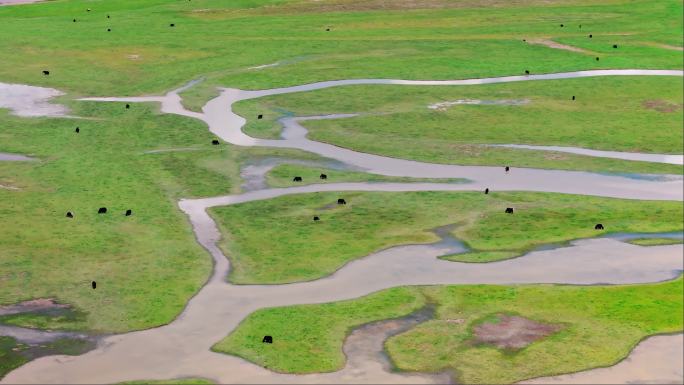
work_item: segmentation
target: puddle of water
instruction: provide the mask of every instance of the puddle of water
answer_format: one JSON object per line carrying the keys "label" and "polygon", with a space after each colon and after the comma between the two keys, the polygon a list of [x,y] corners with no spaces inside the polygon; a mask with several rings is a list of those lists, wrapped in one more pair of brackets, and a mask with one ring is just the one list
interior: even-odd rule
{"label": "puddle of water", "polygon": [[0,0],[0,6],[7,6],[14,5],[27,4],[40,2],[45,0]]}
{"label": "puddle of water", "polygon": [[605,238],[615,239],[623,242],[638,239],[650,238],[649,239],[655,238],[678,239],[684,239],[684,232],[661,232],[659,233],[617,233],[606,235]]}
{"label": "puddle of water", "polygon": [[34,158],[18,154],[16,154],[4,153],[0,152],[0,161],[32,161],[37,159],[35,158]]}
{"label": "puddle of water", "polygon": [[317,167],[341,171],[358,171],[358,169],[348,166],[340,162],[330,160],[326,161],[305,160],[299,159],[272,157],[268,157],[247,163],[240,171],[240,175],[243,180],[241,188],[244,192],[266,189],[268,185],[266,181],[266,175],[274,168],[282,164],[294,164],[312,167]]}
{"label": "puddle of water", "polygon": [[12,114],[23,117],[65,117],[68,112],[67,107],[62,105],[50,103],[50,99],[59,96],[64,95],[64,93],[55,89],[17,84],[0,83],[0,108],[7,108],[11,110]]}
{"label": "puddle of water", "polygon": [[508,144],[499,144],[497,145],[488,145],[494,147],[501,147],[545,151],[550,151],[570,153],[595,157],[601,157],[627,160],[680,165],[684,165],[684,155],[657,154],[637,153],[626,152],[608,151],[594,150],[575,147],[557,146],[544,146],[530,145]]}

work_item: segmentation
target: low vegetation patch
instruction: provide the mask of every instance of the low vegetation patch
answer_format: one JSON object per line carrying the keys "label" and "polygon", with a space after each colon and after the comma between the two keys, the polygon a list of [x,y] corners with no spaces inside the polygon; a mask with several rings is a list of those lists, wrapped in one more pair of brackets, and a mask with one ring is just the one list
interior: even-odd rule
{"label": "low vegetation patch", "polygon": [[[436,183],[461,183],[465,181],[464,179],[452,178],[445,179],[433,178],[423,178],[393,177],[367,173],[359,171],[347,171],[305,166],[294,164],[282,164],[275,167],[267,173],[267,182],[270,187],[287,187],[319,183],[363,182],[384,182],[407,183],[411,182]],[[293,181],[294,176],[302,176],[302,182],[296,182]],[[321,179],[321,174],[325,175],[325,179]]]}
{"label": "low vegetation patch", "polygon": [[[316,279],[331,273],[350,261],[388,247],[404,244],[436,242],[440,238],[429,229],[456,223],[453,234],[468,245],[476,254],[453,256],[448,259],[467,262],[485,262],[519,255],[540,245],[596,236],[612,232],[651,232],[674,231],[682,229],[682,202],[640,201],[545,193],[491,193],[487,195],[477,192],[333,192],[285,196],[211,209],[210,213],[217,221],[223,235],[220,245],[232,262],[230,281],[237,283],[281,283]],[[603,223],[606,231],[594,230],[595,223]],[[513,215],[505,214],[506,207],[516,208]],[[337,204],[338,197],[346,200],[346,205]],[[312,221],[313,216],[318,216],[320,221]]]}
{"label": "low vegetation patch", "polygon": [[684,241],[680,238],[641,238],[637,239],[634,239],[627,242],[637,245],[644,246],[670,245],[673,244],[680,244]]}

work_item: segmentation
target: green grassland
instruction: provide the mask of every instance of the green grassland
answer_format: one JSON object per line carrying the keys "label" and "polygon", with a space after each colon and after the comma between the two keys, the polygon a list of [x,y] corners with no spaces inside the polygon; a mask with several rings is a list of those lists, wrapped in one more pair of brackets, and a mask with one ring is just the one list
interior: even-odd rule
{"label": "green grassland", "polygon": [[[682,277],[669,282],[644,285],[610,286],[521,285],[511,286],[479,285],[414,287],[393,288],[352,300],[332,303],[262,309],[251,314],[226,338],[214,346],[214,350],[242,357],[272,370],[294,373],[305,373],[340,370],[344,365],[345,359],[342,349],[344,338],[356,327],[364,323],[405,315],[427,303],[435,304],[437,309],[434,319],[389,339],[384,347],[399,370],[426,372],[451,371],[458,383],[511,383],[526,379],[612,365],[623,359],[638,342],[649,335],[682,331],[683,326]],[[520,350],[502,350],[492,346],[472,343],[473,326],[498,314],[514,314],[541,322],[562,325],[561,330]],[[264,329],[274,337],[273,345],[259,342]]]}
{"label": "green grassland", "polygon": [[[457,178],[451,179],[417,178],[401,177],[392,177],[366,173],[358,171],[351,171],[335,170],[324,168],[295,164],[280,164],[268,172],[266,176],[266,181],[269,186],[274,187],[287,187],[319,183],[361,182],[433,182],[438,183],[442,182],[461,183],[466,180]],[[293,182],[293,176],[302,176],[302,182]],[[327,180],[321,180],[319,176],[323,173],[327,176]]]}
{"label": "green grassland", "polygon": [[[475,251],[494,252],[506,251],[505,258],[519,255],[542,244],[564,242],[573,239],[591,237],[612,232],[649,232],[676,231],[682,228],[683,204],[678,202],[638,201],[544,193],[491,193],[487,195],[477,192],[333,192],[284,196],[264,201],[257,201],[209,209],[210,214],[216,219],[223,236],[220,246],[231,259],[232,265],[230,280],[235,283],[282,283],[315,279],[330,274],[349,261],[388,247],[403,244],[435,242],[439,239],[430,229],[456,223],[454,235]],[[594,231],[595,223],[602,223],[607,231]],[[516,210],[514,216],[503,213],[508,206]],[[346,199],[347,205],[336,205],[337,197]],[[320,222],[311,221],[314,215],[320,216]]]}
{"label": "green grassland", "polygon": [[[286,0],[196,0],[190,1],[147,0],[92,1],[85,0],[56,1],[0,9],[0,56],[0,80],[58,87],[73,94],[104,95],[162,92],[202,75],[207,80],[191,95],[203,99],[214,93],[213,87],[219,85],[246,88],[265,88],[341,78],[369,78],[450,79],[519,74],[527,69],[534,73],[542,73],[601,68],[644,68],[681,69],[683,60],[680,52],[655,46],[661,44],[682,45],[682,2],[675,0],[605,0],[599,1],[567,0],[551,3],[539,0],[525,0],[513,3],[502,1],[459,1],[437,0],[399,1],[389,7],[373,2]],[[595,61],[593,54],[578,53],[523,43],[523,39],[546,38],[569,41],[578,46],[602,53],[600,62]],[[283,65],[256,70],[249,67],[279,62]],[[41,76],[40,70],[51,69],[50,77]],[[191,106],[202,105],[196,100],[188,100]],[[617,42],[621,49],[610,49]]]}
{"label": "green grassland", "polygon": [[[616,172],[665,173],[682,174],[682,166],[574,155],[565,153],[485,147],[486,144],[522,144],[572,146],[602,150],[655,153],[681,154],[684,127],[682,79],[669,77],[606,77],[470,86],[453,86],[417,87],[382,85],[344,86],[309,92],[267,97],[239,102],[234,108],[237,113],[248,118],[244,131],[255,137],[278,138],[281,126],[275,121],[285,114],[302,116],[336,113],[361,113],[359,117],[301,122],[309,129],[309,138],[364,152],[437,163],[526,167]],[[527,101],[525,105],[454,105],[443,110],[428,109],[431,104],[465,99]],[[647,103],[658,101],[672,109],[668,113],[650,108]],[[263,120],[249,119],[257,113],[265,114]]]}
{"label": "green grassland", "polygon": [[[236,148],[228,145],[214,146],[210,144],[213,137],[199,121],[171,115],[158,115],[155,105],[135,105],[127,111],[121,103],[72,103],[72,113],[90,119],[28,119],[11,116],[5,111],[0,111],[2,151],[34,155],[40,160],[31,162],[0,162],[0,185],[13,187],[19,190],[0,188],[0,283],[0,304],[10,304],[39,297],[56,298],[59,302],[74,305],[73,314],[54,317],[28,314],[5,317],[4,322],[27,326],[63,329],[87,329],[99,332],[119,332],[156,326],[168,322],[176,316],[209,275],[212,260],[197,244],[186,218],[177,208],[177,199],[235,193],[240,191],[239,166],[261,156],[312,157],[302,152]],[[193,151],[150,153],[146,151],[189,147]],[[104,206],[108,208],[107,215],[97,215],[97,209]],[[98,283],[96,291],[89,288],[92,279]],[[65,218],[67,210],[74,213],[74,219]],[[134,211],[129,218],[123,215],[128,208]],[[78,135],[73,132],[77,125],[82,130]]]}
{"label": "green grassland", "polygon": [[670,245],[675,244],[681,244],[683,239],[663,238],[639,238],[641,239],[636,239],[628,241],[628,242],[636,245],[645,246]]}

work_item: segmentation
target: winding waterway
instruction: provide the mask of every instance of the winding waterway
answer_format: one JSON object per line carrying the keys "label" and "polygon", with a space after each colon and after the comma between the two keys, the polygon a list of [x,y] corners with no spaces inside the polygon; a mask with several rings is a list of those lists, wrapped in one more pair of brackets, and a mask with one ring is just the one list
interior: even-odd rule
{"label": "winding waterway", "polygon": [[[329,383],[354,382],[393,383],[435,382],[435,376],[374,371],[372,376],[350,376],[348,371],[300,376],[275,373],[236,357],[210,352],[211,346],[229,333],[251,312],[266,307],[327,302],[355,298],[380,290],[402,285],[563,283],[588,285],[656,282],[674,278],[684,270],[681,245],[642,247],[607,238],[574,241],[567,247],[535,251],[516,259],[483,264],[469,264],[445,261],[436,258],[453,252],[453,245],[446,243],[392,247],[351,262],[330,276],[315,281],[281,285],[233,285],[225,281],[231,264],[218,246],[220,234],[216,224],[207,212],[209,208],[296,194],[326,191],[455,191],[484,189],[558,192],[635,199],[682,200],[682,177],[678,176],[639,179],[581,172],[517,169],[506,175],[501,168],[431,164],[366,154],[308,140],[295,126],[283,140],[252,139],[240,130],[246,120],[232,112],[231,105],[237,101],[270,95],[355,84],[440,85],[464,85],[599,76],[643,75],[682,76],[682,71],[630,70],[602,70],[555,74],[447,81],[417,81],[370,79],[332,81],[279,89],[256,91],[224,89],[220,96],[208,102],[201,113],[184,110],[177,90],[162,96],[122,98],[91,98],[87,100],[161,103],[163,112],[174,113],[203,120],[212,132],[227,142],[237,145],[303,149],[372,173],[395,176],[470,179],[472,183],[451,184],[429,183],[337,183],[250,191],[243,194],[179,201],[179,207],[189,217],[198,242],[212,255],[215,270],[206,284],[188,303],[181,315],[169,324],[158,328],[106,337],[95,350],[80,356],[48,356],[33,361],[7,374],[2,383],[112,383],[141,379],[163,379],[187,377],[204,377],[223,383]],[[296,124],[296,118],[284,124]]]}

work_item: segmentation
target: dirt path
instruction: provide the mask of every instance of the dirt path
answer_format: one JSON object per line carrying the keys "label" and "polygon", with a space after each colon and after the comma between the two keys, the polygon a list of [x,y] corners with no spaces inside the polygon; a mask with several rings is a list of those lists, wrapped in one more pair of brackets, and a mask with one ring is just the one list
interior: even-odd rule
{"label": "dirt path", "polygon": [[550,48],[557,49],[565,50],[585,54],[590,54],[594,55],[596,53],[581,48],[560,43],[554,41],[549,39],[538,38],[536,39],[530,39],[526,41],[530,44],[537,45],[542,45]]}

